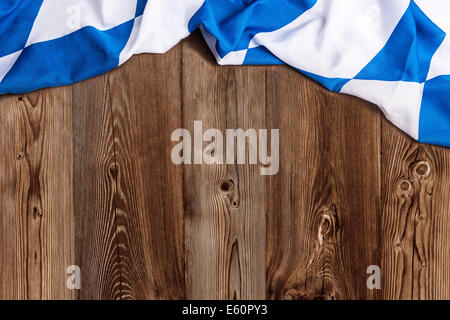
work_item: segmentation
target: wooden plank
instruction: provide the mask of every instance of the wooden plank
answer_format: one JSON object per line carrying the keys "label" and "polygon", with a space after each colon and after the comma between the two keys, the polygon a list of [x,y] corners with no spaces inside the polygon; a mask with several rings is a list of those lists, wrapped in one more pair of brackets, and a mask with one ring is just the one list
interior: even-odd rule
{"label": "wooden plank", "polygon": [[2,112],[2,128],[4,135],[2,146],[2,184],[2,224],[5,249],[4,272],[2,278],[8,285],[2,285],[2,296],[6,298],[23,299],[71,299],[75,294],[66,287],[66,268],[74,263],[74,244],[72,182],[72,143],[71,91],[69,87],[44,90],[23,96],[6,97],[8,104]]}
{"label": "wooden plank", "polygon": [[81,276],[81,288],[78,298],[83,299],[119,299],[121,295],[121,275],[119,266],[118,255],[119,246],[116,235],[115,197],[116,193],[116,172],[110,90],[108,76],[104,75],[75,85],[73,89],[73,144],[74,154],[73,171],[75,223],[75,249],[76,265],[80,266]]}
{"label": "wooden plank", "polygon": [[450,259],[450,212],[449,208],[450,200],[449,190],[450,180],[450,149],[436,146],[421,145],[416,162],[413,168],[413,175],[420,187],[418,197],[418,210],[415,221],[415,248],[413,265],[415,281],[413,285],[414,289],[414,299],[433,299],[446,300],[450,299],[450,271],[448,267]]}
{"label": "wooden plank", "polygon": [[[445,271],[447,265],[439,264],[439,255],[449,253],[445,249],[450,247],[445,241],[441,243],[441,239],[446,237],[447,232],[439,232],[439,227],[443,221],[441,215],[446,215],[446,210],[437,211],[437,215],[433,214],[432,202],[436,187],[442,183],[448,183],[448,175],[445,182],[445,176],[436,170],[439,153],[439,148],[422,145],[419,146],[416,159],[411,168],[411,175],[416,192],[416,203],[413,222],[414,230],[414,247],[412,264],[413,276],[413,294],[412,298],[418,300],[429,299],[446,298],[446,295],[437,294],[439,289],[449,289],[450,285],[448,282],[441,282],[438,275],[444,270],[444,276],[449,274]],[[436,193],[437,197],[435,199],[438,204],[449,204],[448,199],[447,192],[441,189]],[[433,239],[435,234],[442,237]],[[437,248],[437,251],[432,249]]]}
{"label": "wooden plank", "polygon": [[383,170],[385,174],[383,178],[383,187],[386,199],[383,214],[384,245],[383,254],[385,262],[382,269],[386,276],[383,282],[385,287],[383,298],[390,299],[450,299],[450,274],[447,267],[450,249],[449,240],[448,208],[449,200],[447,189],[450,177],[447,169],[450,156],[450,149],[420,144],[403,134],[386,121],[383,126]]}
{"label": "wooden plank", "polygon": [[280,174],[269,179],[266,195],[267,214],[267,296],[272,299],[359,299],[375,297],[377,293],[367,290],[366,283],[368,266],[379,264],[378,210],[380,195],[380,118],[369,104],[348,96],[336,96],[292,70],[281,66],[267,73],[267,116],[271,127],[283,128],[280,134]]}
{"label": "wooden plank", "polygon": [[0,178],[0,277],[0,299],[13,299],[25,297],[26,292],[23,284],[23,280],[19,276],[19,265],[21,257],[17,255],[18,251],[18,244],[16,240],[19,236],[17,226],[15,197],[16,185],[16,167],[17,155],[15,151],[15,111],[17,97],[11,96],[4,96],[0,98],[0,138]]}
{"label": "wooden plank", "polygon": [[[265,295],[265,227],[264,178],[259,173],[259,165],[249,165],[247,161],[245,165],[228,165],[224,164],[204,165],[185,165],[184,183],[185,199],[186,292],[189,299],[263,299]],[[217,66],[199,34],[195,33],[183,46],[183,127],[194,133],[194,121],[202,121],[203,130],[218,129],[223,133],[228,129],[264,129],[265,89],[264,77],[265,73],[263,68],[241,68]]]}
{"label": "wooden plank", "polygon": [[411,168],[417,158],[419,144],[398,131],[387,120],[383,120],[382,141],[383,150],[382,165],[383,176],[382,181],[382,201],[383,205],[382,212],[382,249],[383,263],[381,267],[383,277],[382,286],[382,298],[387,299],[412,299],[413,273],[412,263],[413,259],[414,225],[415,213],[417,204],[415,187],[417,187],[411,174]]}
{"label": "wooden plank", "polygon": [[333,202],[337,203],[337,233],[341,238],[337,237],[338,241],[335,245],[336,260],[333,269],[335,280],[328,283],[329,287],[345,288],[341,297],[347,299],[379,299],[380,291],[367,288],[368,266],[381,266],[380,243],[381,173],[381,115],[375,106],[360,99],[339,94],[330,94],[324,106],[332,106],[327,121],[326,127],[330,135],[330,163],[335,192]]}
{"label": "wooden plank", "polygon": [[116,207],[119,262],[122,282],[121,299],[181,299],[185,297],[184,260],[183,200],[182,187],[183,176],[181,167],[175,166],[171,161],[171,132],[181,125],[182,98],[181,75],[181,46],[163,55],[146,55],[135,57],[123,67],[109,74],[110,97],[114,121],[114,145],[117,166],[115,175],[117,186]]}

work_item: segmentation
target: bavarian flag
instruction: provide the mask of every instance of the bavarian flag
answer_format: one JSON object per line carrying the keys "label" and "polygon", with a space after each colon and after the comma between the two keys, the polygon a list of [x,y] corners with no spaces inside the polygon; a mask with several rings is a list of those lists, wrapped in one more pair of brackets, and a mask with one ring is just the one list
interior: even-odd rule
{"label": "bavarian flag", "polygon": [[117,67],[136,53],[164,53],[196,29],[200,29],[219,64],[245,65],[288,64],[332,91],[354,95],[377,104],[391,122],[417,140],[428,143],[450,146],[450,39],[447,35],[450,30],[450,0],[445,0],[31,0],[0,0],[0,93],[22,93],[42,88],[69,84],[95,76]]}

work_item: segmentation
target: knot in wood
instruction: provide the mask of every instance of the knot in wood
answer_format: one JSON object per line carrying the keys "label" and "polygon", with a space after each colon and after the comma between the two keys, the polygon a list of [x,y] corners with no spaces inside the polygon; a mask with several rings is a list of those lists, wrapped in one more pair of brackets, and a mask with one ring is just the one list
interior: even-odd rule
{"label": "knot in wood", "polygon": [[18,160],[22,160],[26,157],[25,156],[23,152],[18,152],[16,156],[16,159]]}
{"label": "knot in wood", "polygon": [[333,209],[328,208],[324,210],[323,211],[320,218],[320,219],[318,231],[318,237],[319,245],[321,246],[328,240],[332,237],[333,237],[336,231],[336,213],[333,207]]}
{"label": "knot in wood", "polygon": [[413,170],[417,176],[426,178],[430,175],[431,171],[431,167],[429,163],[425,161],[421,161],[417,163],[416,163]]}
{"label": "knot in wood", "polygon": [[42,217],[43,213],[42,212],[39,208],[35,207],[33,209],[33,219],[37,219],[39,216],[39,218]]}
{"label": "knot in wood", "polygon": [[398,191],[401,193],[411,193],[413,187],[412,183],[408,180],[406,179],[404,179],[400,181],[398,185]]}
{"label": "knot in wood", "polygon": [[113,164],[109,167],[109,171],[112,177],[112,178],[116,179],[118,174],[118,169],[116,165],[114,164]]}
{"label": "knot in wood", "polygon": [[229,194],[233,191],[234,187],[234,182],[231,180],[226,180],[221,183],[219,188],[221,192],[225,194]]}

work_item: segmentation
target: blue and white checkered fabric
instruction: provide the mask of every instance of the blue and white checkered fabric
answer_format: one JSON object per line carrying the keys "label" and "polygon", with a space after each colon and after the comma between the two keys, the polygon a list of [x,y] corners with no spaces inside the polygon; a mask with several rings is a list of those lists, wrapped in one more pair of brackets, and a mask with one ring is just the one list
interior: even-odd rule
{"label": "blue and white checkered fabric", "polygon": [[123,63],[136,53],[164,53],[199,27],[219,64],[288,64],[333,91],[355,95],[378,105],[391,122],[419,141],[441,145],[450,146],[450,37],[450,0],[149,0],[1,0],[0,5],[0,93],[22,93],[45,87],[69,84],[103,73]]}

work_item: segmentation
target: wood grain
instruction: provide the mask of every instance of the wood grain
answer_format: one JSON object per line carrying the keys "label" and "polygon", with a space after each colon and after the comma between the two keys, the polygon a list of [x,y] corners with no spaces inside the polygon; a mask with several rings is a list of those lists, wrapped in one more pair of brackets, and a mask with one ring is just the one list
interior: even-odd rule
{"label": "wood grain", "polygon": [[117,192],[115,196],[117,223],[118,249],[122,288],[121,299],[181,299],[185,297],[184,260],[184,233],[182,185],[182,168],[174,165],[170,160],[171,147],[170,132],[181,126],[181,108],[182,104],[181,87],[181,48],[177,48],[164,55],[155,55],[133,61],[123,70],[116,70],[109,75],[109,81],[114,134],[114,146],[116,162],[116,175]]}
{"label": "wood grain", "polygon": [[338,96],[325,92],[321,87],[285,68],[276,68],[267,73],[268,108],[273,126],[282,128],[281,159],[280,173],[270,179],[266,194],[268,202],[267,237],[268,254],[267,286],[269,298],[278,299],[359,299],[374,298],[375,294],[366,288],[367,266],[379,264],[378,247],[379,243],[378,216],[380,193],[380,118],[368,104],[347,96]]}
{"label": "wood grain", "polygon": [[[198,32],[165,55],[138,55],[116,70],[72,86],[41,90],[27,95],[0,96],[0,299],[450,299],[450,273],[447,267],[450,261],[450,149],[417,143],[392,126],[373,105],[353,97],[331,93],[287,66],[218,66]],[[280,129],[280,170],[275,176],[260,176],[260,164],[206,164],[176,165],[171,160],[171,152],[176,143],[170,140],[173,130],[184,128],[194,134],[194,123],[201,119],[203,129]],[[66,268],[75,264],[81,268],[81,290],[68,290]],[[381,290],[367,288],[367,268],[372,265],[381,267]]]}
{"label": "wood grain", "polygon": [[17,97],[5,96],[0,98],[0,135],[2,138],[0,140],[0,242],[0,299],[11,299],[26,298],[22,285],[23,277],[19,275],[19,262],[23,257],[17,254],[18,250],[18,245],[16,237],[19,237],[17,227],[15,194],[16,184],[16,169],[15,136],[15,115],[14,111]]}
{"label": "wood grain", "polygon": [[[263,200],[264,184],[264,177],[259,175],[259,167],[254,165],[213,164],[215,165],[186,165],[184,175],[185,207],[186,283],[187,297],[194,299],[263,299],[265,295],[264,273],[265,267],[265,205]],[[198,51],[200,40],[198,33],[192,41],[184,45],[183,60],[183,127],[194,133],[194,121],[202,121],[203,131],[210,129],[219,129],[223,134],[227,128],[244,130],[265,128],[264,123],[265,95],[264,68],[238,69],[231,67],[219,68],[205,47]]]}
{"label": "wood grain", "polygon": [[74,176],[74,188],[75,238],[71,241],[75,243],[76,264],[81,268],[81,289],[78,293],[80,299],[120,299],[122,290],[121,285],[122,281],[118,255],[119,245],[117,238],[116,211],[115,197],[117,193],[116,176],[116,166],[110,92],[108,76],[102,76],[73,86],[73,138],[74,158],[73,166]]}
{"label": "wood grain", "polygon": [[448,299],[449,281],[449,273],[446,267],[447,259],[449,253],[448,236],[448,206],[449,202],[448,193],[449,177],[446,168],[449,162],[449,149],[421,144],[412,141],[403,134],[399,133],[391,124],[385,122],[383,128],[383,172],[385,172],[382,183],[385,189],[382,230],[385,230],[383,237],[384,242],[383,249],[385,258],[383,263],[386,276],[383,282],[386,289],[382,297],[388,299]]}
{"label": "wood grain", "polygon": [[[6,235],[7,253],[14,247],[14,259],[6,261],[4,265],[11,274],[6,274],[3,279],[11,278],[5,298],[34,299],[66,299],[74,297],[74,293],[66,289],[66,273],[67,267],[74,264],[74,232],[72,186],[73,179],[72,170],[72,155],[73,150],[71,140],[72,121],[71,108],[71,90],[66,88],[41,91],[9,99],[9,107],[14,115],[14,130],[9,130],[10,148],[2,150],[7,157],[7,163],[15,166],[14,171],[9,167],[6,176],[14,177],[1,194],[14,194],[13,198],[6,199],[10,206],[2,213],[10,218],[4,222],[9,224],[4,226]],[[11,118],[5,119],[6,129]],[[11,203],[14,198],[14,207]],[[11,270],[12,265],[16,270]]]}
{"label": "wood grain", "polygon": [[450,185],[449,154],[448,149],[434,146],[424,146],[418,157],[419,161],[414,168],[415,176],[421,186],[418,221],[416,219],[416,241],[417,253],[414,257],[415,280],[415,291],[414,299],[432,299],[449,300],[450,272],[448,267],[450,256],[450,212],[449,208],[450,198],[448,186]]}

